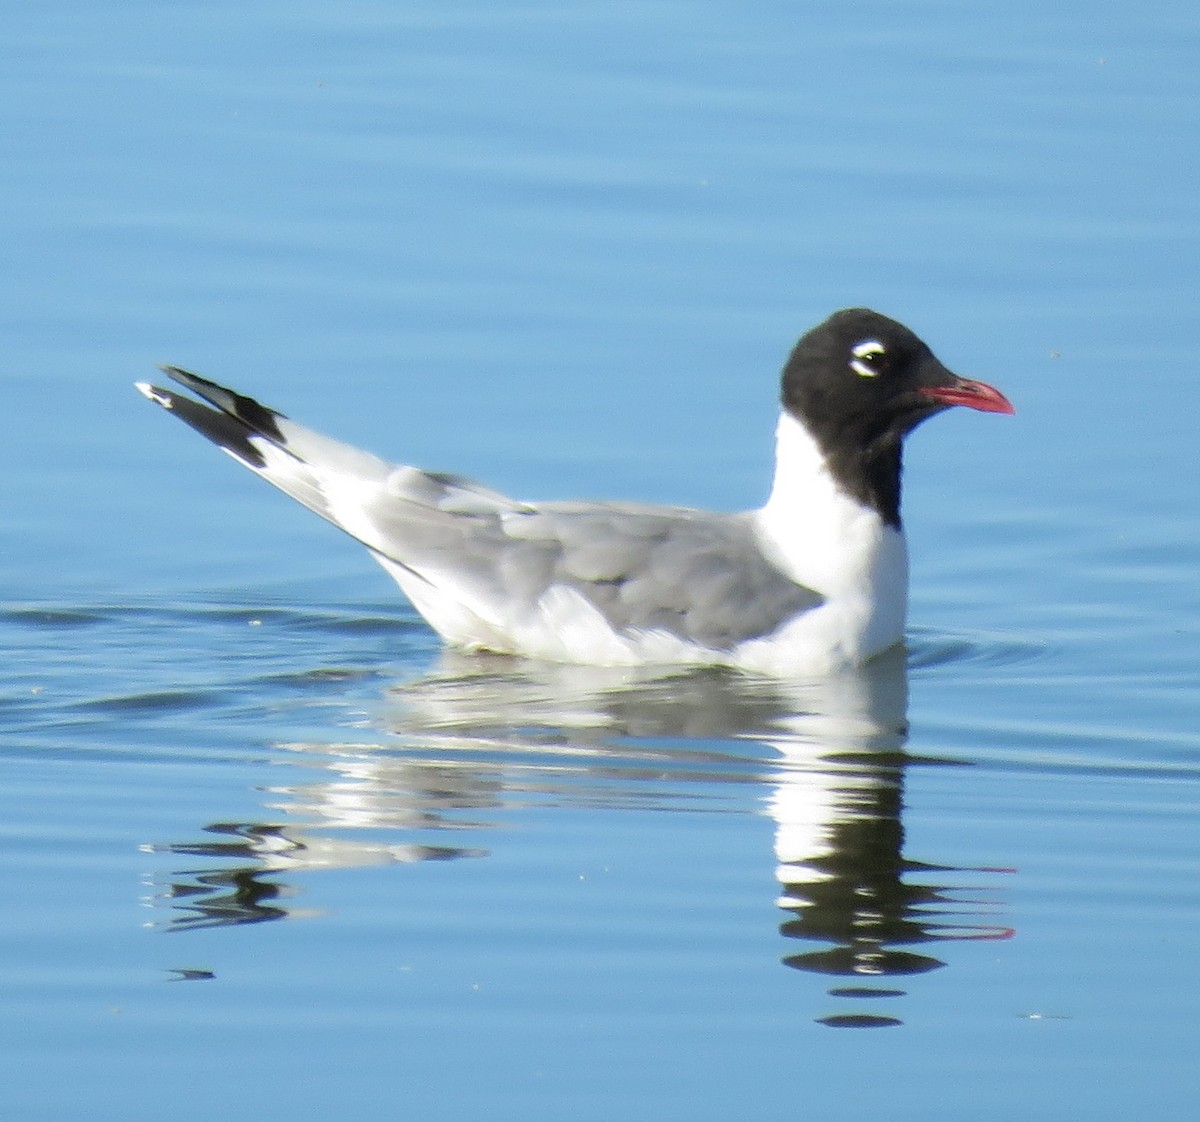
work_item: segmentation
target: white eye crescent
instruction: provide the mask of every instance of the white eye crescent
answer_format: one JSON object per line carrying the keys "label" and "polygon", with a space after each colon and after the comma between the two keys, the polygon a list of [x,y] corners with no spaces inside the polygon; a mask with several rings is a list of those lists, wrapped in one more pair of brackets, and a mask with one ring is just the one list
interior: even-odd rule
{"label": "white eye crescent", "polygon": [[877,377],[880,372],[879,361],[886,353],[886,349],[883,344],[876,339],[868,339],[857,344],[851,348],[852,359],[849,364],[852,370],[860,376],[870,378]]}

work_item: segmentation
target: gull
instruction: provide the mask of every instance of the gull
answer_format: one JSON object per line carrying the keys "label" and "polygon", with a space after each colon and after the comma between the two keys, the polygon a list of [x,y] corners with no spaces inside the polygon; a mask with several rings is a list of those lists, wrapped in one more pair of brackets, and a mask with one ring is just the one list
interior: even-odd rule
{"label": "gull", "polygon": [[199,399],[140,381],[136,386],[147,398],[185,422],[250,470],[361,542],[392,577],[430,625],[452,646],[560,662],[618,666],[707,665],[771,675],[818,674],[864,662],[903,641],[907,611],[908,559],[900,512],[903,439],[924,420],[955,405],[998,414],[1015,410],[995,387],[951,373],[911,329],[868,308],[837,311],[800,338],[783,368],[774,478],[766,503],[752,511],[726,512],[616,501],[522,502],[461,476],[393,463],[310,430],[258,401],[175,366],[161,369]]}

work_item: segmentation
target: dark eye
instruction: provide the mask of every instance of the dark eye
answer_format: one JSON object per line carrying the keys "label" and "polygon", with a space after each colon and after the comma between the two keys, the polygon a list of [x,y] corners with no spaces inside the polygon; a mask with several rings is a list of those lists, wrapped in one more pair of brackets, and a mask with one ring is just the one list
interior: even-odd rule
{"label": "dark eye", "polygon": [[875,339],[868,339],[857,344],[851,348],[850,368],[859,375],[866,378],[875,378],[885,369],[887,352],[883,344]]}

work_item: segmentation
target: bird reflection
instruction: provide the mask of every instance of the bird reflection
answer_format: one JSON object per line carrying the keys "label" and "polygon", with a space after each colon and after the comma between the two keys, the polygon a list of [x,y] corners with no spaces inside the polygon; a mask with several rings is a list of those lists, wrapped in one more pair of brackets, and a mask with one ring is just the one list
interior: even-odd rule
{"label": "bird reflection", "polygon": [[[164,846],[166,852],[222,863],[172,874],[165,895],[173,908],[168,929],[260,922],[299,914],[288,900],[287,875],[303,870],[487,856],[483,847],[449,844],[457,832],[475,840],[502,825],[506,813],[531,805],[687,808],[703,793],[705,807],[744,810],[747,785],[767,791],[764,805],[773,820],[782,935],[794,949],[780,956],[786,966],[840,981],[827,992],[843,1004],[902,995],[895,982],[945,965],[933,949],[951,940],[1004,938],[1012,933],[993,918],[1000,905],[981,896],[976,883],[984,873],[907,857],[902,821],[905,774],[913,766],[952,765],[906,752],[907,673],[902,651],[860,669],[817,681],[786,683],[713,670],[671,673],[535,664],[516,659],[444,653],[430,674],[386,690],[359,741],[282,744],[320,778],[271,788],[265,809],[279,817],[271,824],[211,824],[204,842]],[[830,1025],[894,1025],[898,1018],[851,1008],[819,1019]],[[429,839],[397,843],[396,835]]]}

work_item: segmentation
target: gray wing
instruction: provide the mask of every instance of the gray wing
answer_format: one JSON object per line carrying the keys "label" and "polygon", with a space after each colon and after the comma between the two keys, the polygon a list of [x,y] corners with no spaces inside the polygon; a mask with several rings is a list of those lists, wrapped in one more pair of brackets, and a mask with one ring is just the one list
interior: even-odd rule
{"label": "gray wing", "polygon": [[768,634],[789,619],[824,602],[819,594],[790,581],[761,554],[749,516],[670,508],[609,504],[524,504],[467,479],[394,464],[311,431],[251,399],[186,371],[168,367],[165,372],[216,408],[143,382],[137,388],[262,477],[357,539],[371,551],[432,588],[452,589],[482,617],[498,623],[535,612],[542,597],[556,586],[570,589],[594,606],[617,632],[660,630],[711,649],[727,650],[743,641]]}
{"label": "gray wing", "polygon": [[501,520],[510,543],[545,543],[548,566],[545,583],[565,586],[583,595],[617,631],[660,630],[714,650],[727,650],[746,640],[766,635],[794,616],[824,603],[819,593],[793,583],[768,561],[761,551],[749,516],[673,508],[548,504],[534,510],[505,515]]}

